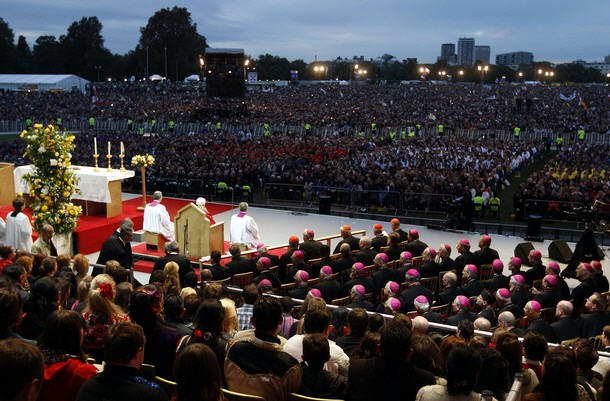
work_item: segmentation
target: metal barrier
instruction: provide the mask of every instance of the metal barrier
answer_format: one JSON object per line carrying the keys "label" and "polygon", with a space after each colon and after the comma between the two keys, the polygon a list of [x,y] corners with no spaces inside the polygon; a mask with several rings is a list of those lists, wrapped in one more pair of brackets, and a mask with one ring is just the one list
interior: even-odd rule
{"label": "metal barrier", "polygon": [[579,221],[579,216],[576,212],[576,210],[585,206],[584,202],[559,201],[555,200],[549,200],[531,199],[531,198],[524,201],[521,210],[521,217],[526,217],[530,215],[535,214],[542,216],[544,220],[552,222]]}

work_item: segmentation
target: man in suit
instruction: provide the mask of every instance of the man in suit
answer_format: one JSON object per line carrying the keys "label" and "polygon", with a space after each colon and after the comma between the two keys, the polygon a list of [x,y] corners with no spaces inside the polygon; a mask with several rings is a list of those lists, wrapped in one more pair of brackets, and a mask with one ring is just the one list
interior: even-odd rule
{"label": "man in suit", "polygon": [[581,314],[580,317],[582,323],[581,330],[581,337],[587,338],[596,336],[602,334],[603,328],[609,322],[605,298],[596,292],[587,298],[585,305],[586,313]]}
{"label": "man in suit", "polygon": [[288,296],[292,298],[299,299],[305,299],[306,296],[310,289],[308,283],[309,277],[309,273],[303,270],[298,270],[294,276],[294,281],[296,284],[296,288],[288,292]]}
{"label": "man in suit", "polygon": [[340,227],[340,231],[342,239],[336,246],[334,250],[333,254],[339,253],[341,245],[345,243],[349,244],[352,251],[359,250],[359,239],[351,235],[351,227],[348,225],[344,225]]}
{"label": "man in suit", "polygon": [[440,271],[438,264],[434,261],[436,256],[436,252],[434,248],[427,247],[421,254],[423,258],[423,265],[419,269],[420,274],[422,278],[437,277]]}
{"label": "man in suit", "polygon": [[497,259],[492,262],[493,274],[492,278],[485,284],[485,288],[489,290],[490,292],[494,293],[500,288],[507,288],[509,285],[509,278],[503,274],[503,262],[499,259]]}
{"label": "man in suit", "polygon": [[426,288],[421,285],[420,280],[420,275],[418,271],[414,269],[410,269],[405,276],[405,282],[407,287],[400,295],[400,300],[404,311],[415,311],[414,301],[418,296],[422,295],[426,297],[429,303],[431,303],[433,298],[433,294]]}
{"label": "man in suit", "polygon": [[408,236],[408,243],[404,246],[404,250],[411,252],[414,257],[423,255],[424,250],[429,247],[427,244],[419,240],[419,232],[415,229],[410,229]]}
{"label": "man in suit", "polygon": [[437,262],[439,266],[440,271],[446,271],[454,269],[455,265],[454,260],[450,258],[451,250],[451,246],[447,244],[440,244],[437,255]]}
{"label": "man in suit", "polygon": [[439,292],[434,305],[443,305],[450,304],[457,296],[461,294],[460,290],[457,286],[457,277],[455,273],[451,272],[446,272],[443,276],[441,285],[442,283],[443,290]]}
{"label": "man in suit", "polygon": [[476,315],[472,312],[470,312],[470,303],[468,298],[462,295],[458,295],[455,299],[452,304],[452,309],[454,312],[454,314],[448,318],[446,324],[456,326],[463,320],[468,320],[472,323],[475,319]]}
{"label": "man in suit", "polygon": [[515,327],[516,319],[512,312],[508,311],[504,311],[498,314],[498,327],[506,330],[513,333],[519,337],[525,337],[525,331],[520,328]]}
{"label": "man in suit", "polygon": [[230,276],[237,274],[245,273],[250,272],[254,272],[253,260],[242,257],[240,247],[237,243],[230,246],[229,251],[233,259],[228,263],[226,265],[229,270]]}
{"label": "man in suit", "polygon": [[568,286],[564,279],[560,275],[560,267],[558,263],[554,262],[550,262],[547,267],[545,273],[547,275],[552,275],[556,277],[558,283],[557,287],[559,291],[560,297],[563,300],[567,300],[571,299],[570,291]]}
{"label": "man in suit", "polygon": [[374,236],[372,240],[372,245],[371,245],[375,252],[380,252],[380,248],[388,245],[388,238],[383,232],[383,225],[378,223],[374,225]]}
{"label": "man in suit", "polygon": [[179,267],[179,273],[180,281],[181,285],[184,285],[184,276],[189,272],[194,271],[191,267],[190,261],[183,255],[179,255],[179,244],[175,241],[165,242],[164,248],[166,256],[157,260],[154,265],[153,271],[156,270],[163,270],[165,266],[168,262],[172,261],[177,263]]}
{"label": "man in suit", "polygon": [[319,277],[323,280],[314,286],[314,289],[318,289],[322,294],[323,299],[325,300],[327,304],[331,304],[332,300],[340,298],[339,293],[340,295],[341,286],[338,280],[333,278],[333,271],[331,267],[327,265],[320,268]]}
{"label": "man in suit", "polygon": [[461,283],[461,276],[464,266],[468,264],[475,264],[475,259],[474,255],[470,250],[471,246],[469,240],[464,238],[459,241],[456,248],[459,254],[454,260],[454,264],[457,274],[458,282]]}
{"label": "man in suit", "polygon": [[542,256],[540,250],[534,249],[529,252],[528,257],[528,261],[532,268],[522,274],[525,278],[527,283],[531,288],[535,280],[542,280],[545,274],[546,267],[542,263],[541,258]]}
{"label": "man in suit", "polygon": [[230,277],[230,273],[228,267],[224,266],[220,264],[221,256],[220,251],[215,250],[210,253],[210,260],[212,264],[210,268],[212,275],[212,280],[216,281],[217,280],[222,280]]}
{"label": "man in suit", "polygon": [[411,350],[411,335],[405,323],[394,319],[381,328],[380,355],[369,359],[357,359],[350,364],[348,379],[348,399],[355,401],[395,400],[414,400],[419,389],[424,386],[435,384],[435,378],[433,374],[415,367],[412,362],[407,361]]}
{"label": "man in suit", "polygon": [[541,319],[541,306],[539,302],[535,300],[532,300],[527,302],[526,306],[524,308],[524,313],[529,323],[528,327],[526,328],[526,332],[533,332],[544,336],[547,342],[554,342],[555,340],[553,331],[550,326],[547,322]]}
{"label": "man in suit", "polygon": [[407,241],[408,239],[408,235],[405,231],[400,228],[400,223],[399,219],[395,218],[391,219],[390,224],[392,231],[398,233],[400,238],[400,242]]}
{"label": "man in suit", "polygon": [[578,322],[572,318],[573,310],[573,306],[569,301],[563,300],[558,302],[556,308],[556,314],[557,320],[551,324],[556,341],[560,343],[563,341],[576,338],[580,336],[580,328]]}
{"label": "man in suit", "polygon": [[356,255],[356,259],[360,262],[365,266],[373,265],[373,261],[377,253],[371,248],[371,239],[367,236],[362,236],[359,241],[359,251]]}
{"label": "man in suit", "polygon": [[475,264],[479,267],[486,264],[491,264],[495,259],[499,259],[499,255],[497,251],[490,248],[491,242],[491,237],[488,235],[482,235],[479,240],[478,244],[479,248],[474,254],[475,260]]}
{"label": "man in suit", "polygon": [[463,295],[467,297],[471,297],[479,295],[483,289],[483,286],[478,278],[478,269],[476,265],[472,264],[465,265],[463,272],[463,278],[465,277],[466,282],[462,285],[461,290]]}
{"label": "man in suit", "polygon": [[378,295],[381,288],[385,286],[388,281],[395,281],[399,283],[403,281],[404,277],[404,273],[402,273],[397,269],[392,269],[388,268],[387,264],[388,258],[385,253],[378,253],[375,257],[373,261],[374,265],[378,267],[378,270],[372,275],[373,283],[374,281],[375,294]]}
{"label": "man in suit", "polygon": [[542,285],[542,291],[539,291],[534,288],[531,289],[531,292],[535,294],[534,299],[538,301],[543,308],[555,307],[560,300],[560,296],[559,291],[557,287],[558,282],[556,277],[552,275],[548,275],[543,278]]}
{"label": "man in suit", "polygon": [[[120,228],[104,241],[96,264],[105,265],[106,262],[110,260],[115,260],[120,263],[121,266],[127,269],[131,269],[133,266],[133,259],[131,245],[130,243],[133,238],[133,222],[131,219],[127,218],[120,223]],[[104,269],[102,268],[95,267],[92,272],[92,276],[103,273]]]}
{"label": "man in suit", "polygon": [[595,283],[592,278],[593,274],[593,267],[588,263],[580,263],[576,270],[576,278],[582,282],[573,289],[571,294],[575,311],[577,314],[583,312],[586,299],[595,292]]}
{"label": "man in suit", "polygon": [[322,243],[314,240],[314,229],[305,229],[303,232],[303,242],[299,245],[299,249],[301,249],[305,254],[305,260],[307,261],[310,259],[316,259],[321,257],[320,247],[322,246]]}
{"label": "man in suit", "polygon": [[40,254],[47,256],[57,256],[57,250],[54,243],[53,244],[54,228],[49,224],[43,224],[42,228],[37,239],[33,244],[31,249],[31,253],[35,255]]}
{"label": "man in suit", "polygon": [[372,293],[374,290],[374,284],[372,278],[366,276],[365,271],[365,267],[361,262],[357,262],[353,264],[350,275],[350,280],[346,282],[342,288],[341,292],[341,296],[344,297],[348,295],[352,287],[359,284],[365,287],[366,293]]}
{"label": "man in suit", "polygon": [[389,243],[388,248],[384,252],[388,257],[388,261],[398,260],[400,257],[400,255],[403,250],[400,245],[399,234],[394,232],[391,232],[388,237]]}

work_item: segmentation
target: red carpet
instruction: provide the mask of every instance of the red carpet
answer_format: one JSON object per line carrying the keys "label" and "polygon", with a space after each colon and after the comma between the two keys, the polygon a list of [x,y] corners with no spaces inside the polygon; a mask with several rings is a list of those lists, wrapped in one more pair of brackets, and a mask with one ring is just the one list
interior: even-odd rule
{"label": "red carpet", "polygon": [[[124,218],[131,218],[134,222],[134,229],[139,231],[142,227],[143,219],[143,212],[136,209],[142,204],[142,197],[139,197],[123,202],[123,214],[112,218],[108,218],[100,216],[81,216],[78,226],[74,232],[74,236],[76,239],[76,247],[75,252],[87,254],[99,251],[104,240],[114,232]],[[167,209],[172,219],[176,215],[177,211],[192,201],[190,200],[171,198],[163,198],[163,204]],[[206,206],[209,212],[214,215],[233,209],[231,205],[211,203],[207,203]],[[0,216],[5,216],[12,210],[12,206],[0,207]],[[31,219],[31,211],[26,208],[25,212]],[[147,202],[152,201],[152,197],[148,195]],[[37,233],[35,233],[33,238],[37,238]]]}

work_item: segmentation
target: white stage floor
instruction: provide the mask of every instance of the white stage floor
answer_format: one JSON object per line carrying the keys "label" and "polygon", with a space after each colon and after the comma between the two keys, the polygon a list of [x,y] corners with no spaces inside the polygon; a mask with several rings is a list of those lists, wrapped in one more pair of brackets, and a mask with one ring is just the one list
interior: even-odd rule
{"label": "white stage floor", "polygon": [[[373,232],[373,224],[382,223],[386,231],[391,231],[389,223],[390,218],[385,221],[358,219],[351,219],[346,217],[296,213],[290,211],[251,207],[247,213],[254,218],[259,227],[262,242],[269,246],[287,244],[289,236],[294,235],[301,237],[304,229],[309,228],[315,230],[315,237],[323,237],[339,233],[340,226],[347,224],[351,226],[352,230],[366,230],[367,235],[371,236]],[[472,251],[476,250],[480,233],[470,233],[464,234],[434,230],[421,226],[409,226],[402,223],[401,228],[406,231],[413,228],[419,231],[420,239],[437,250],[441,243],[448,243],[452,248],[451,258],[457,257],[456,245],[460,239],[467,238],[472,246]],[[524,241],[522,238],[495,234],[491,234],[492,240],[491,248],[496,249],[505,265],[506,266],[510,257],[514,256],[514,250],[517,244]],[[229,241],[229,227],[231,215],[235,213],[235,209],[213,216],[217,222],[225,221],[225,240]],[[534,242],[534,247],[542,252],[544,265],[551,261],[548,257],[548,245],[552,241],[548,240],[543,242]],[[602,262],[604,274],[610,278],[610,262],[607,256]],[[135,276],[141,283],[147,283],[149,274],[136,272]],[[571,288],[577,285],[579,281],[572,279],[567,279],[568,284]],[[96,262],[98,253],[88,255],[90,262]],[[339,240],[333,240],[331,251]],[[575,248],[575,243],[568,243],[571,249]],[[608,247],[604,247],[604,253],[609,254]],[[560,263],[562,269],[566,266]],[[123,194],[125,198],[129,194]]]}

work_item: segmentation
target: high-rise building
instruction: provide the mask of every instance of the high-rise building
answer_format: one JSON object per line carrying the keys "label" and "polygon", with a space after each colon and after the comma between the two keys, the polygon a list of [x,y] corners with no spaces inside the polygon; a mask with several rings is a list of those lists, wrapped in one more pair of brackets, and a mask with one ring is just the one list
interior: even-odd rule
{"label": "high-rise building", "polygon": [[509,53],[500,54],[496,55],[496,65],[509,65],[518,66],[522,64],[529,65],[533,64],[533,54],[530,52],[513,52]]}
{"label": "high-rise building", "polygon": [[458,43],[458,64],[465,66],[473,66],[475,61],[475,38],[459,38]]}
{"label": "high-rise building", "polygon": [[455,54],[455,44],[453,43],[445,43],[441,45],[441,56],[440,56],[442,60],[447,60],[451,55]]}
{"label": "high-rise building", "polygon": [[481,46],[477,45],[476,47],[475,45],[475,62],[479,61],[485,64],[489,64],[490,62],[490,46],[485,45],[481,45]]}
{"label": "high-rise building", "polygon": [[604,60],[606,64],[610,64],[610,54],[604,57],[606,58]]}

